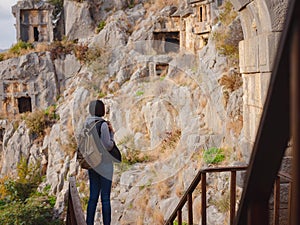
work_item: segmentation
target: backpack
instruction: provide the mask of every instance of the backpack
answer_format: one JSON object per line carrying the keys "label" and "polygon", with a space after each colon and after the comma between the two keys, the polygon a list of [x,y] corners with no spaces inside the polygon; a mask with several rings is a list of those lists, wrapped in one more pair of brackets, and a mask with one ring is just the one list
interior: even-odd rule
{"label": "backpack", "polygon": [[100,128],[104,121],[97,121],[95,122],[90,124],[86,124],[83,129],[79,138],[78,146],[77,151],[77,160],[82,169],[89,169],[94,168],[100,164],[102,160],[102,153],[103,146],[100,139],[97,129],[96,125],[100,122]]}

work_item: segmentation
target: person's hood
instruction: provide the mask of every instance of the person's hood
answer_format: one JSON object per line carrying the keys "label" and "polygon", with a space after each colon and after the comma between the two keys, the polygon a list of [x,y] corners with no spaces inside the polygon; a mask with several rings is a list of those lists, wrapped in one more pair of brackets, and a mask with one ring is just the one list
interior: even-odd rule
{"label": "person's hood", "polygon": [[86,124],[89,124],[95,121],[104,121],[104,119],[102,117],[92,116],[91,115],[87,117],[86,120]]}

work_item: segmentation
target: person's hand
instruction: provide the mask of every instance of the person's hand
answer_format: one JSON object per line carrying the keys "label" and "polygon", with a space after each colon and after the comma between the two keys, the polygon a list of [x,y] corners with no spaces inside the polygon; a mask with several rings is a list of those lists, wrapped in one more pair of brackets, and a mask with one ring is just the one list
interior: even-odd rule
{"label": "person's hand", "polygon": [[112,133],[114,133],[114,130],[110,121],[107,121],[109,131]]}

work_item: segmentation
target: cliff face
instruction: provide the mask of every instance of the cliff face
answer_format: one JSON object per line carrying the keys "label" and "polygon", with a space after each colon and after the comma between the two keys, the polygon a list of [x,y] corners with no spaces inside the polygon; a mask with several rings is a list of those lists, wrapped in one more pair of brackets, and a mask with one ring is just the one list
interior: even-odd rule
{"label": "cliff face", "polygon": [[[109,109],[107,117],[112,123],[116,131],[115,137],[126,159],[124,164],[116,166],[115,171],[112,201],[113,213],[113,224],[161,224],[164,218],[173,208],[199,168],[206,165],[202,157],[204,151],[212,147],[223,148],[226,156],[225,164],[231,164],[243,160],[239,147],[239,139],[242,127],[242,98],[241,79],[235,68],[231,67],[225,57],[219,55],[211,38],[201,50],[194,52],[183,49],[179,52],[160,53],[152,46],[162,46],[166,49],[179,48],[176,44],[165,45],[163,41],[153,41],[153,25],[158,18],[173,9],[169,7],[159,10],[146,1],[133,1],[130,6],[119,1],[114,5],[100,1],[79,3],[74,1],[64,1],[64,12],[66,23],[66,34],[71,39],[78,39],[80,44],[89,46],[89,60],[82,63],[74,52],[60,54],[59,58],[53,58],[49,52],[34,53],[0,62],[0,81],[5,84],[12,82],[31,84],[27,90],[34,106],[32,111],[44,110],[51,105],[56,105],[56,113],[60,117],[52,122],[40,138],[33,134],[26,120],[13,118],[1,120],[1,174],[3,175],[15,170],[21,157],[25,157],[31,162],[41,162],[46,178],[41,186],[51,184],[51,190],[58,198],[56,204],[57,214],[63,213],[68,176],[76,175],[82,197],[87,196],[87,183],[86,172],[77,167],[74,151],[74,144],[87,114],[87,106],[90,100],[101,97]],[[212,205],[213,211],[212,220],[217,214],[220,221],[226,217]],[[105,24],[97,35],[94,31],[96,24],[105,20]],[[17,98],[14,94],[7,94],[4,89],[3,96]],[[99,224],[101,215],[97,213],[97,223]],[[219,180],[227,180],[223,176]]]}

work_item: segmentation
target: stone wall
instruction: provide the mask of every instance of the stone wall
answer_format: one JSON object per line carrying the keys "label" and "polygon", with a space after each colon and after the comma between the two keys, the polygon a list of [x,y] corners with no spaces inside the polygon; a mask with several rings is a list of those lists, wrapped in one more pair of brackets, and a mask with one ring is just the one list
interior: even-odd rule
{"label": "stone wall", "polygon": [[239,11],[240,18],[244,35],[244,40],[240,42],[239,46],[240,58],[240,71],[243,76],[244,103],[243,110],[244,114],[243,129],[243,140],[244,146],[243,151],[246,158],[249,158],[255,139],[268,89],[269,83],[277,48],[279,43],[280,36],[283,26],[288,0],[283,1],[273,0],[269,1],[253,0],[231,0],[235,9]]}

